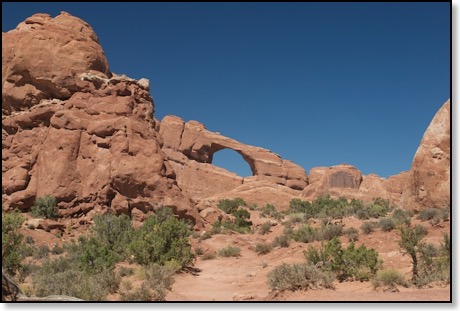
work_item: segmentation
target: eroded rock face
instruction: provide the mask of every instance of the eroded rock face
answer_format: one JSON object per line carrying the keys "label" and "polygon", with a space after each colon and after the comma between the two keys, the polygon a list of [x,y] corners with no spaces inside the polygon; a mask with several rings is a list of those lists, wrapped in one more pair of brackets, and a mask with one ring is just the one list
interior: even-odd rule
{"label": "eroded rock face", "polygon": [[[191,196],[197,199],[201,199],[220,194],[234,189],[247,182],[262,181],[282,186],[286,188],[301,191],[308,183],[308,179],[304,169],[290,161],[285,160],[272,152],[266,149],[243,144],[235,140],[207,130],[204,125],[196,121],[184,122],[181,118],[174,116],[167,116],[161,121],[160,132],[163,138],[163,149],[176,173],[179,186],[189,192]],[[226,148],[231,149],[239,153],[248,164],[253,172],[253,176],[244,178],[212,165],[213,153]]]}
{"label": "eroded rock face", "polygon": [[356,168],[347,164],[342,164],[330,167],[320,167],[312,168],[309,175],[310,184],[302,191],[302,197],[309,200],[313,200],[322,195],[328,194],[335,198],[342,197],[349,199],[358,199],[364,202],[370,202],[379,197],[389,200],[393,204],[398,205],[408,172],[403,172],[397,175],[391,176],[386,179],[374,174],[364,175]]}
{"label": "eroded rock face", "polygon": [[450,189],[450,169],[451,165],[450,152],[450,116],[451,110],[450,99],[439,109],[427,129],[415,154],[409,174],[408,181],[406,185],[402,196],[401,205],[405,208],[417,211],[427,208],[440,208],[449,207],[451,198]]}
{"label": "eroded rock face", "polygon": [[91,27],[84,21],[67,13],[63,12],[55,18],[45,14],[35,14],[18,25],[16,29],[2,34],[2,113],[8,115],[15,111],[27,110],[34,105],[39,104],[42,99],[68,99],[78,88],[79,75],[93,70],[103,77],[107,78],[111,76],[107,60],[96,35]]}
{"label": "eroded rock face", "polygon": [[49,15],[37,14],[20,24],[17,29],[2,35],[3,40],[2,71],[4,108],[2,118],[2,192],[10,207],[28,211],[37,196],[51,195],[57,198],[61,216],[74,216],[110,210],[129,214],[134,210],[147,213],[160,206],[171,206],[177,214],[200,224],[201,218],[193,204],[177,185],[174,172],[160,146],[162,142],[153,114],[153,102],[150,96],[148,79],[136,81],[125,76],[113,75],[108,71],[107,62],[95,34],[86,23],[68,14],[64,13],[53,19]]}

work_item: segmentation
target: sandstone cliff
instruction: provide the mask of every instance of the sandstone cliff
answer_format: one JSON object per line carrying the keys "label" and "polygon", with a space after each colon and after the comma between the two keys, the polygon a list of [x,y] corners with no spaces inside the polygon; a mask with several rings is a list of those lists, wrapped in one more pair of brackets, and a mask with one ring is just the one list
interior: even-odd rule
{"label": "sandstone cliff", "polygon": [[152,98],[149,93],[149,82],[145,78],[137,81],[124,76],[114,75],[108,70],[108,62],[93,30],[84,21],[63,12],[55,18],[42,14],[37,14],[27,19],[14,30],[2,34],[2,193],[9,207],[28,211],[36,197],[52,194],[59,203],[61,217],[112,210],[119,213],[142,215],[162,205],[172,206],[177,214],[199,223],[201,219],[188,197],[177,185],[174,172],[161,149],[162,139],[157,131]]}
{"label": "sandstone cliff", "polygon": [[408,180],[405,186],[401,201],[401,205],[405,208],[419,211],[425,208],[440,208],[449,207],[451,198],[450,187],[450,181],[451,177],[450,172],[451,167],[450,150],[450,137],[451,132],[450,125],[450,121],[451,105],[449,99],[439,110],[434,117],[427,129],[415,154],[409,174]]}

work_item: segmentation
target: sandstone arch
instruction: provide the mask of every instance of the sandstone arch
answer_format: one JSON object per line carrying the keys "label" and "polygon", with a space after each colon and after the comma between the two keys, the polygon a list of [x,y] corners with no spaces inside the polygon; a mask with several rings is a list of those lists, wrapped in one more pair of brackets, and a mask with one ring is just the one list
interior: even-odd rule
{"label": "sandstone arch", "polygon": [[244,158],[242,153],[228,148],[220,148],[211,154],[211,160],[210,164],[219,167],[223,168],[235,173],[239,176],[243,177],[254,176],[253,166],[252,168],[249,160]]}
{"label": "sandstone arch", "polygon": [[[284,159],[267,149],[243,144],[235,140],[214,132],[208,131],[203,124],[196,121],[184,122],[181,118],[174,116],[165,116],[161,122],[160,127],[160,134],[163,138],[163,144],[162,149],[168,157],[176,173],[178,182],[181,187],[181,179],[189,185],[193,182],[194,178],[199,179],[202,189],[195,189],[190,191],[201,198],[230,190],[245,182],[261,180],[299,190],[304,189],[308,184],[307,174],[303,168],[292,162]],[[212,165],[212,156],[221,149],[230,149],[239,153],[248,164],[254,176],[242,178],[225,170],[220,169]],[[204,190],[206,182],[204,178],[210,178],[210,184],[214,190]],[[197,171],[201,171],[201,175],[195,175]]]}

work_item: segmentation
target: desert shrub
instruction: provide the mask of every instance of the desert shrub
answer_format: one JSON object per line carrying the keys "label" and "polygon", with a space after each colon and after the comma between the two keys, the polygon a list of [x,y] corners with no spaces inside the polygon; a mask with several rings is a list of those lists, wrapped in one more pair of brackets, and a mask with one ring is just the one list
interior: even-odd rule
{"label": "desert shrub", "polygon": [[56,244],[51,250],[51,253],[55,255],[58,255],[63,253],[64,251],[64,249]]}
{"label": "desert shrub", "polygon": [[289,241],[290,239],[288,235],[284,234],[281,235],[276,237],[272,243],[273,247],[280,247],[284,248],[289,247],[290,243]]}
{"label": "desert shrub", "polygon": [[204,253],[204,251],[202,247],[196,247],[195,250],[195,254],[198,255],[203,255]]}
{"label": "desert shrub", "polygon": [[173,277],[176,271],[175,269],[167,266],[162,266],[155,263],[149,265],[144,268],[144,272],[146,279],[146,283],[154,292],[154,300],[160,301],[164,300],[166,295],[166,291],[171,290],[174,281]]}
{"label": "desert shrub", "polygon": [[232,200],[228,199],[223,199],[218,202],[218,208],[228,214],[231,214],[238,209],[238,207],[242,206],[246,206],[246,202],[242,199],[240,198],[236,198]]}
{"label": "desert shrub", "polygon": [[50,248],[46,245],[42,245],[40,246],[34,250],[33,257],[35,259],[43,259],[49,257]]}
{"label": "desert shrub", "polygon": [[292,199],[290,202],[290,206],[289,213],[292,214],[297,213],[306,214],[310,216],[311,216],[312,212],[312,204],[308,201],[303,201],[300,199],[299,199],[295,198],[297,199]]}
{"label": "desert shrub", "polygon": [[262,235],[264,235],[270,232],[271,227],[271,223],[270,222],[266,222],[262,224],[259,230],[259,233]]}
{"label": "desert shrub", "polygon": [[377,252],[373,249],[368,249],[363,245],[357,248],[356,249],[353,241],[346,249],[342,248],[341,242],[336,236],[325,244],[322,244],[319,249],[315,248],[310,245],[304,253],[305,257],[310,264],[315,265],[320,265],[323,270],[335,273],[340,281],[349,280],[367,280],[376,273],[377,270],[381,263]]}
{"label": "desert shrub", "polygon": [[301,223],[305,221],[305,217],[306,218],[304,213],[291,213],[293,214],[289,214],[288,221],[293,224],[296,223]]}
{"label": "desert shrub", "polygon": [[347,236],[347,237],[350,242],[354,242],[358,240],[359,237],[358,232],[359,234],[358,230],[352,227],[351,227],[343,230],[342,233],[343,235]]}
{"label": "desert shrub", "polygon": [[283,214],[281,212],[277,211],[275,206],[272,204],[267,203],[261,210],[261,212],[260,216],[263,217],[269,217],[273,218],[277,220],[281,220],[283,218]]}
{"label": "desert shrub", "polygon": [[410,286],[409,285],[403,274],[397,270],[393,269],[389,269],[385,270],[378,270],[375,276],[372,280],[372,283],[375,289],[376,288],[380,287],[395,288],[397,284],[406,287]]}
{"label": "desert shrub", "polygon": [[342,236],[343,226],[342,224],[330,224],[328,225],[322,226],[317,235],[317,240],[329,240],[335,237]]}
{"label": "desert shrub", "polygon": [[247,207],[252,211],[259,209],[258,208],[257,204],[252,204]]}
{"label": "desert shrub", "polygon": [[76,250],[79,261],[79,265],[80,269],[90,272],[99,272],[103,270],[113,268],[116,263],[120,261],[122,257],[116,252],[112,250],[110,245],[105,244],[101,241],[97,239],[93,236],[88,237],[81,236],[79,239],[79,245],[77,250]]}
{"label": "desert shrub", "polygon": [[241,250],[239,247],[231,246],[227,246],[229,247],[222,248],[218,250],[218,255],[222,257],[236,257],[240,256]]}
{"label": "desert shrub", "polygon": [[21,266],[21,263],[24,257],[22,251],[26,245],[23,242],[23,237],[19,231],[25,219],[18,211],[7,213],[2,210],[2,267],[8,274],[13,276],[17,273]]}
{"label": "desert shrub", "polygon": [[387,232],[388,232],[394,229],[396,225],[392,218],[382,218],[381,220],[380,218],[378,225],[382,231]]}
{"label": "desert shrub", "polygon": [[32,238],[34,237],[28,236],[25,238],[25,242],[28,244],[35,244],[35,240]]}
{"label": "desert shrub", "polygon": [[364,234],[368,234],[372,233],[378,224],[376,222],[366,221],[361,225],[361,230],[362,230]]}
{"label": "desert shrub", "polygon": [[209,253],[205,253],[202,258],[204,260],[210,260],[215,258],[216,257],[215,253],[211,252],[207,252]]}
{"label": "desert shrub", "polygon": [[98,279],[97,281],[100,286],[105,289],[110,293],[115,293],[119,288],[121,280],[121,276],[115,273],[113,269],[105,269],[98,273]]}
{"label": "desert shrub", "polygon": [[24,258],[29,257],[34,255],[36,251],[35,248],[31,247],[27,245],[24,245],[20,250],[20,254],[22,258]]}
{"label": "desert shrub", "polygon": [[419,219],[423,221],[426,221],[431,220],[438,216],[439,212],[438,209],[434,208],[428,208],[421,211],[420,212],[417,217]]}
{"label": "desert shrub", "polygon": [[249,231],[252,225],[252,221],[249,221],[250,217],[250,213],[247,210],[243,209],[239,209],[235,211],[232,214],[235,218],[234,222],[236,231],[241,232],[241,233]]}
{"label": "desert shrub", "polygon": [[273,247],[272,244],[266,243],[258,243],[255,248],[255,252],[260,255],[267,254],[271,251]]}
{"label": "desert shrub", "polygon": [[427,232],[426,228],[420,225],[417,225],[413,227],[400,227],[400,237],[399,246],[401,247],[401,251],[403,255],[409,255],[411,259],[412,263],[412,281],[415,283],[418,277],[418,272],[419,254],[424,244],[423,239]]}
{"label": "desert shrub", "polygon": [[302,225],[297,229],[293,230],[290,236],[293,239],[298,242],[309,243],[315,241],[318,237],[318,230],[309,225]]}
{"label": "desert shrub", "polygon": [[450,217],[450,207],[446,207],[448,208],[443,208],[439,210],[439,214],[440,218],[444,221],[448,221]]}
{"label": "desert shrub", "polygon": [[409,210],[396,209],[392,212],[392,216],[391,216],[394,221],[396,226],[403,225],[409,226],[411,223],[411,218],[412,218],[414,214],[413,212]]}
{"label": "desert shrub", "polygon": [[152,301],[154,300],[154,296],[152,292],[146,282],[143,282],[139,288],[135,290],[131,291],[124,291],[120,292],[120,300],[123,301]]}
{"label": "desert shrub", "polygon": [[330,273],[326,272],[306,263],[296,264],[291,265],[283,263],[282,265],[276,267],[268,273],[268,284],[272,290],[283,291],[288,290],[292,291],[322,288],[332,288],[333,277]]}
{"label": "desert shrub", "polygon": [[18,271],[18,279],[19,283],[23,283],[25,281],[26,277],[30,275],[39,268],[37,265],[29,264],[31,263],[26,263],[21,266]]}
{"label": "desert shrub", "polygon": [[144,265],[151,263],[155,263],[164,264],[169,261],[176,260],[183,267],[189,264],[193,261],[194,257],[191,251],[191,247],[187,238],[188,232],[186,224],[178,219],[173,215],[172,210],[168,208],[154,215],[148,217],[140,228],[136,230],[129,248],[133,255],[137,263]]}
{"label": "desert shrub", "polygon": [[444,238],[439,247],[429,243],[421,242],[418,251],[419,260],[418,265],[418,275],[413,281],[416,286],[422,287],[436,281],[440,281],[449,284],[450,282],[450,237],[445,233]]}
{"label": "desert shrub", "polygon": [[119,269],[118,274],[119,274],[121,278],[122,277],[130,276],[134,274],[134,269],[129,267],[121,266]]}
{"label": "desert shrub", "polygon": [[40,218],[58,219],[58,209],[56,200],[54,197],[47,195],[48,196],[41,197],[36,199],[33,206],[32,207],[30,213],[33,217]]}
{"label": "desert shrub", "polygon": [[84,300],[99,301],[104,300],[108,293],[118,286],[116,286],[117,279],[111,279],[112,274],[106,271],[102,271],[98,273],[88,273],[77,269],[72,261],[66,258],[60,258],[43,263],[45,264],[35,273],[32,276],[33,287],[36,295],[40,297],[52,295],[66,295],[80,298]]}

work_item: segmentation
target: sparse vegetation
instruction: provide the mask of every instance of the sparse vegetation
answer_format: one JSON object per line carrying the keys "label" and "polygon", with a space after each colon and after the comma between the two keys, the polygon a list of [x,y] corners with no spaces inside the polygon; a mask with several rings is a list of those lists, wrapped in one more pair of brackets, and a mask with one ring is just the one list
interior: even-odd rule
{"label": "sparse vegetation", "polygon": [[306,263],[294,264],[290,265],[284,263],[270,271],[268,275],[268,284],[272,290],[283,291],[288,290],[292,291],[322,288],[332,288],[333,275],[327,272],[321,270],[312,265]]}
{"label": "sparse vegetation", "polygon": [[347,236],[347,237],[350,242],[354,242],[358,240],[359,238],[358,230],[352,227],[350,228],[344,229],[342,233]]}
{"label": "sparse vegetation", "polygon": [[134,269],[129,267],[121,266],[118,271],[118,275],[119,273],[120,277],[123,277],[130,276],[134,274]]}
{"label": "sparse vegetation", "polygon": [[32,207],[30,213],[33,217],[40,218],[57,219],[59,215],[58,214],[58,209],[56,200],[53,196],[47,195],[48,196],[41,197],[36,199],[33,206]]}
{"label": "sparse vegetation", "polygon": [[234,212],[241,206],[246,206],[246,202],[242,199],[240,198],[236,198],[231,200],[229,199],[223,199],[219,201],[217,207],[223,211],[228,214],[232,214]]}
{"label": "sparse vegetation", "polygon": [[167,290],[171,290],[171,288],[174,282],[174,278],[173,277],[176,271],[175,269],[169,266],[162,266],[155,263],[149,265],[144,267],[144,271],[146,278],[146,283],[154,292],[153,299],[157,301],[163,301],[165,298]]}
{"label": "sparse vegetation", "polygon": [[209,253],[205,253],[202,258],[204,260],[210,260],[215,258],[216,257],[215,253],[211,252],[207,252]]}
{"label": "sparse vegetation", "polygon": [[204,251],[202,247],[196,247],[195,250],[195,254],[199,256],[204,254]]}
{"label": "sparse vegetation", "polygon": [[411,259],[412,263],[412,282],[415,283],[418,277],[418,272],[419,254],[424,244],[422,240],[427,233],[427,229],[420,225],[417,225],[413,227],[400,227],[400,232],[401,240],[399,241],[399,245],[401,248],[401,252],[405,255],[409,255]]}
{"label": "sparse vegetation", "polygon": [[382,218],[381,220],[380,218],[378,225],[382,231],[387,232],[391,231],[392,230],[397,226],[392,218]]}
{"label": "sparse vegetation", "polygon": [[392,289],[396,287],[396,285],[401,285],[405,287],[408,287],[409,285],[403,274],[397,270],[393,269],[388,269],[386,270],[379,270],[376,274],[372,281],[374,288],[384,287],[390,289]]}
{"label": "sparse vegetation", "polygon": [[266,243],[258,243],[255,248],[255,252],[260,255],[267,254],[271,251],[273,247],[272,244]]}
{"label": "sparse vegetation", "polygon": [[377,252],[373,249],[368,249],[363,245],[357,248],[356,249],[353,241],[347,248],[343,248],[339,238],[335,237],[329,241],[318,249],[311,246],[304,252],[305,257],[310,264],[321,266],[322,270],[335,273],[339,281],[352,280],[368,280],[375,274],[381,263]]}
{"label": "sparse vegetation", "polygon": [[259,233],[262,235],[264,235],[270,232],[271,227],[271,223],[270,222],[266,222],[264,223],[260,226]]}
{"label": "sparse vegetation", "polygon": [[137,263],[144,265],[155,263],[164,264],[169,261],[176,260],[183,267],[191,263],[194,257],[191,251],[191,247],[187,238],[188,232],[186,224],[175,217],[171,209],[167,208],[159,211],[154,215],[148,217],[140,228],[136,230],[133,235],[133,240],[129,246],[129,248],[133,255]]}
{"label": "sparse vegetation", "polygon": [[146,283],[147,282],[143,282],[140,287],[135,290],[122,291],[120,294],[121,301],[152,301],[154,300],[154,296]]}
{"label": "sparse vegetation", "polygon": [[263,217],[269,217],[273,218],[277,220],[281,220],[282,219],[284,215],[281,212],[277,211],[276,207],[272,204],[267,203],[261,210],[261,212],[260,216]]}
{"label": "sparse vegetation", "polygon": [[25,219],[18,211],[7,213],[2,210],[2,268],[10,275],[14,276],[18,271],[22,265],[21,263],[24,257],[22,251],[25,246],[22,235],[19,231],[21,226]]}
{"label": "sparse vegetation", "polygon": [[273,247],[283,247],[281,248],[289,247],[290,244],[289,241],[290,240],[288,235],[284,234],[281,235],[276,237],[272,243]]}
{"label": "sparse vegetation", "polygon": [[362,230],[364,234],[369,234],[373,232],[376,227],[377,227],[378,223],[370,221],[364,221],[361,226],[361,230]]}
{"label": "sparse vegetation", "polygon": [[219,249],[218,251],[218,255],[222,257],[236,257],[240,256],[241,250],[239,247],[231,246],[227,246],[227,247]]}

